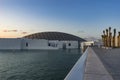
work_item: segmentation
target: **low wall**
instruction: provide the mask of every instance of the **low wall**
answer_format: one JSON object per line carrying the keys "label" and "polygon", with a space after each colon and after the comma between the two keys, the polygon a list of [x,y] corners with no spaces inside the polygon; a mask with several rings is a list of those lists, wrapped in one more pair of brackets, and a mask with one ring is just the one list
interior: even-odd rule
{"label": "low wall", "polygon": [[11,50],[16,49],[20,50],[21,48],[21,39],[17,39],[9,38],[10,39],[6,38],[8,39],[3,38],[5,39],[0,39],[0,50],[7,50],[5,49]]}
{"label": "low wall", "polygon": [[87,56],[89,52],[88,51],[89,48],[87,48],[87,49],[76,63],[68,74],[65,78],[64,80],[83,80],[84,76],[85,65]]}

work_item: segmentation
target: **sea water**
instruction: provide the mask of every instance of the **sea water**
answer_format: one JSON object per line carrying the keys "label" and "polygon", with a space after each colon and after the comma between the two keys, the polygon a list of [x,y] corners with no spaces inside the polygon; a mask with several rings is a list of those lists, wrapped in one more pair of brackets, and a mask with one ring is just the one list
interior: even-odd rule
{"label": "sea water", "polygon": [[39,50],[21,51],[0,51],[0,80],[63,80],[68,73],[74,65],[79,58],[80,58],[81,54],[80,50],[76,49],[68,50],[64,50],[60,49],[62,50]]}

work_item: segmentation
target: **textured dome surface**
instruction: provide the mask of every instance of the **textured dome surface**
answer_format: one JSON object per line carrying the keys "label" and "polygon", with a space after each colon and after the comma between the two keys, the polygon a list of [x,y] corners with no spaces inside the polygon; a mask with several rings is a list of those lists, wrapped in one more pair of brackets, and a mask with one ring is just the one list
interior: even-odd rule
{"label": "textured dome surface", "polygon": [[85,41],[85,40],[76,36],[69,34],[61,32],[40,32],[42,33],[37,33],[25,36],[24,37],[24,38],[35,39],[41,39],[54,40],[71,40],[74,41],[72,40],[79,41]]}

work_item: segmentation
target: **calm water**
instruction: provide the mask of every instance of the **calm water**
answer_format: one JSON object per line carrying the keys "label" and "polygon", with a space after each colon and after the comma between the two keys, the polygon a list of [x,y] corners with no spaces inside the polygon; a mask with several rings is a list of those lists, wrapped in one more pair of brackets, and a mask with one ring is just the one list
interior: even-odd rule
{"label": "calm water", "polygon": [[79,50],[47,50],[49,51],[45,50],[47,51],[0,51],[0,80],[63,80],[64,78],[70,70],[81,55]]}

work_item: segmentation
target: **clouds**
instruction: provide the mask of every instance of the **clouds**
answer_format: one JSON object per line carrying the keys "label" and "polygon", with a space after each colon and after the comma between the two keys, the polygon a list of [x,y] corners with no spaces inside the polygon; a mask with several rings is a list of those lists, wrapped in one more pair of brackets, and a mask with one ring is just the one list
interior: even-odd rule
{"label": "clouds", "polygon": [[9,30],[5,29],[5,30],[2,31],[4,32],[18,32],[18,30]]}
{"label": "clouds", "polygon": [[86,39],[84,40],[91,41],[97,41],[102,39],[95,37],[88,37],[83,39]]}
{"label": "clouds", "polygon": [[85,33],[85,31],[83,30],[79,30],[78,33]]}
{"label": "clouds", "polygon": [[19,33],[23,35],[24,35],[29,33],[26,31],[19,30],[15,29],[11,30],[5,29],[2,31],[5,33]]}
{"label": "clouds", "polygon": [[22,32],[23,35],[24,33],[24,35],[28,33],[29,32]]}

